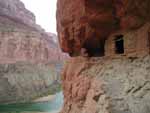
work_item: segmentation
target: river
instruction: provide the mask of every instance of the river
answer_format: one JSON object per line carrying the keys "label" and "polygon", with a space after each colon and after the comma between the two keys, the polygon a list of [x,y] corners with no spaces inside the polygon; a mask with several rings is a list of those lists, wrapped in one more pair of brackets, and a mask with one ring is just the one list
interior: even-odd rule
{"label": "river", "polygon": [[50,101],[44,102],[29,103],[19,104],[14,104],[0,105],[0,113],[58,113],[61,108],[63,104],[63,96],[62,92],[58,93],[57,93],[55,97],[55,98]]}

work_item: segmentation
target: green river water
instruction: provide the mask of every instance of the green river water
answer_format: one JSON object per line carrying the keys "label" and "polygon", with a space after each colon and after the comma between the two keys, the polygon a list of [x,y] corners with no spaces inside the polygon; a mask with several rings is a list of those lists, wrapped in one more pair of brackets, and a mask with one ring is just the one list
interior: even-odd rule
{"label": "green river water", "polygon": [[53,111],[57,111],[61,109],[63,102],[63,96],[62,92],[59,93],[57,93],[55,99],[52,100],[47,102],[32,103],[16,104],[0,105],[0,113],[41,113],[39,112],[46,113],[58,113]]}

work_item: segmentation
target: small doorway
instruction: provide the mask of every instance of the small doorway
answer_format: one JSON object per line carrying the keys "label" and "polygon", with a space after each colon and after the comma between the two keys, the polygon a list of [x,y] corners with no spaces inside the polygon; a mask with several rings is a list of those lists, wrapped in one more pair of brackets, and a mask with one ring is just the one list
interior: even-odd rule
{"label": "small doorway", "polygon": [[115,50],[116,54],[123,54],[124,52],[124,42],[123,35],[117,35],[115,39]]}

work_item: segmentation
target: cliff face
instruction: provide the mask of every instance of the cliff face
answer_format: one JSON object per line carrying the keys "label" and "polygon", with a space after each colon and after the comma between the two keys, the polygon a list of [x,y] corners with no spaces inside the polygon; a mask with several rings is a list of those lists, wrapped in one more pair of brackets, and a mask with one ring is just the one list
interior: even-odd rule
{"label": "cliff face", "polygon": [[5,0],[0,0],[0,14],[1,16],[5,16],[9,18],[10,18],[18,23],[26,24],[27,25],[31,27],[38,28],[36,29],[42,30],[42,28],[40,28],[40,26],[36,24],[35,19],[36,21],[34,14],[25,8],[24,4],[20,1],[18,0],[7,0],[3,1]]}
{"label": "cliff face", "polygon": [[[65,59],[65,55],[62,54],[57,45],[53,40],[52,38],[45,34],[37,32],[38,31],[31,31],[20,28],[16,28],[16,26],[6,27],[8,26],[1,26],[0,29],[1,29],[0,34],[0,52],[1,50],[0,57],[0,63],[14,63],[18,61],[24,61],[36,63],[40,63],[44,62],[44,63],[52,61],[59,61],[63,60],[64,57]],[[47,41],[48,40],[50,41]]]}
{"label": "cliff face", "polygon": [[44,94],[54,92],[50,90],[60,84],[60,72],[63,62],[67,56],[61,52],[56,42],[54,42],[53,38],[56,35],[51,35],[45,32],[35,23],[35,16],[29,11],[25,8],[23,3],[18,0],[0,0],[0,103],[23,102],[29,101],[36,97]]}
{"label": "cliff face", "polygon": [[124,58],[118,59],[96,58],[85,58],[81,57],[75,58],[70,59],[64,69],[62,76],[64,95],[64,105],[63,109],[61,113],[149,113],[150,111],[150,84],[149,80],[150,80],[149,72],[150,74],[150,56],[147,57],[136,59],[136,60]]}
{"label": "cliff face", "polygon": [[150,113],[150,94],[149,90],[150,84],[149,85],[150,77],[149,79],[150,65],[150,28],[149,24],[150,18],[149,14],[150,12],[150,0],[73,0],[58,0],[57,19],[57,27],[59,36],[59,40],[61,47],[63,51],[69,53],[73,57],[67,63],[62,73],[62,79],[64,94],[64,106],[61,113]]}
{"label": "cliff face", "polygon": [[59,90],[56,88],[60,87],[60,76],[56,69],[55,70],[53,65],[53,69],[50,64],[44,65],[45,64],[35,65],[31,63],[21,62],[16,62],[18,63],[0,64],[0,102],[1,104],[8,103],[13,103],[30,102],[34,99],[45,95],[57,93],[55,92]]}
{"label": "cliff face", "polygon": [[109,35],[114,32],[119,30],[130,29],[130,30],[135,29],[142,26],[145,23],[150,20],[150,10],[149,5],[150,7],[150,1],[148,0],[97,0],[91,1],[93,0],[77,0],[73,1],[67,0],[60,0],[62,1],[58,1],[57,18],[57,22],[59,38],[60,43],[61,47],[64,52],[68,52],[71,56],[76,56],[80,55],[80,52],[82,48],[86,48],[89,52],[90,54],[91,49],[95,50],[96,51],[98,47],[100,51],[104,51],[102,46],[105,42]]}
{"label": "cliff face", "polygon": [[2,63],[9,62],[22,61],[41,62],[56,61],[63,60],[66,56],[62,54],[57,45],[53,40],[53,36],[51,36],[47,33],[42,30],[39,30],[43,28],[38,27],[37,29],[37,26],[35,22],[35,18],[33,14],[25,8],[23,3],[18,0],[1,0],[0,3],[0,8],[2,9],[0,12],[0,51],[1,49],[0,58],[0,62]]}

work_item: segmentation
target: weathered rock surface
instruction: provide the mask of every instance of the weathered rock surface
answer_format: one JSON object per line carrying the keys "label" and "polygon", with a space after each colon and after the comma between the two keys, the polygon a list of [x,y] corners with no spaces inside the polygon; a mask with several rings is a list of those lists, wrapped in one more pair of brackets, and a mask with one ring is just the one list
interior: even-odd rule
{"label": "weathered rock surface", "polygon": [[45,64],[36,65],[29,63],[21,62],[17,62],[19,63],[7,64],[0,64],[0,102],[1,104],[4,103],[29,102],[38,97],[52,93],[57,93],[54,91],[58,89],[53,89],[51,88],[57,87],[60,83],[60,77],[59,73],[56,73],[56,69],[51,68],[50,65],[51,64],[43,65]]}
{"label": "weathered rock surface", "polygon": [[24,24],[37,29],[39,30],[43,30],[42,29],[39,25],[37,25],[35,21],[36,19],[33,13],[26,9],[23,3],[19,0],[0,0],[0,15],[3,16],[10,18],[18,23]]}
{"label": "weathered rock surface", "polygon": [[1,50],[0,57],[0,63],[10,63],[18,61],[26,61],[36,63],[48,62],[53,61],[60,61],[64,59],[65,57],[60,50],[57,45],[52,39],[53,38],[48,36],[48,35],[40,33],[36,31],[32,31],[20,28],[16,28],[16,26],[12,26],[10,27],[6,24],[2,26],[0,26],[0,52]]}
{"label": "weathered rock surface", "polygon": [[64,59],[66,55],[63,55],[56,43],[53,40],[54,35],[50,35],[39,28],[36,27],[35,18],[33,14],[25,8],[23,3],[18,0],[1,0],[0,3],[0,8],[3,8],[0,12],[0,49],[1,53],[0,54],[0,63],[6,63],[19,61],[38,62],[36,63],[42,62],[57,61],[62,60]]}
{"label": "weathered rock surface", "polygon": [[149,113],[150,111],[150,74],[150,58],[148,55],[147,57],[136,59],[130,59],[124,58],[118,59],[96,58],[85,58],[79,57],[70,59],[64,69],[62,75],[64,94],[65,100],[64,107],[61,113]]}
{"label": "weathered rock surface", "polygon": [[[54,38],[58,38],[55,34],[49,33],[44,32],[40,26],[36,24],[34,14],[27,9],[25,7],[23,3],[19,0],[0,0],[0,46],[0,50],[2,51],[0,54],[0,59],[6,58],[7,61],[9,61],[9,57],[11,56],[12,61],[16,59],[17,60],[21,61],[26,59],[27,60],[32,60],[36,61],[39,60],[43,60],[50,61],[48,60],[55,61],[62,60],[67,57],[65,56],[67,55],[63,55],[56,42],[54,42]],[[0,62],[2,61],[4,60],[0,60]]]}
{"label": "weathered rock surface", "polygon": [[63,51],[68,53],[72,56],[76,56],[80,55],[80,52],[81,48],[86,48],[87,50],[99,48],[101,52],[103,49],[102,47],[109,35],[114,32],[120,30],[128,30],[135,29],[142,26],[145,23],[150,20],[150,1],[148,0],[71,0],[73,1],[67,0],[59,0],[58,2],[57,19],[58,32],[59,36],[59,40],[61,47]]}
{"label": "weathered rock surface", "polygon": [[55,43],[52,37],[56,35],[51,35],[45,32],[35,23],[35,16],[29,11],[25,8],[23,3],[18,0],[0,0],[0,103],[23,102],[30,101],[35,97],[44,95],[47,93],[51,93],[51,89],[57,87],[55,86],[60,85],[60,72],[63,62],[66,57],[61,51],[58,46],[56,42]]}
{"label": "weathered rock surface", "polygon": [[59,38],[60,45],[63,51],[69,53],[73,58],[70,59],[66,65],[62,73],[62,79],[64,94],[64,105],[63,109],[61,113],[150,113],[150,55],[150,28],[149,24],[150,18],[150,0],[58,0],[57,8],[57,26]]}

